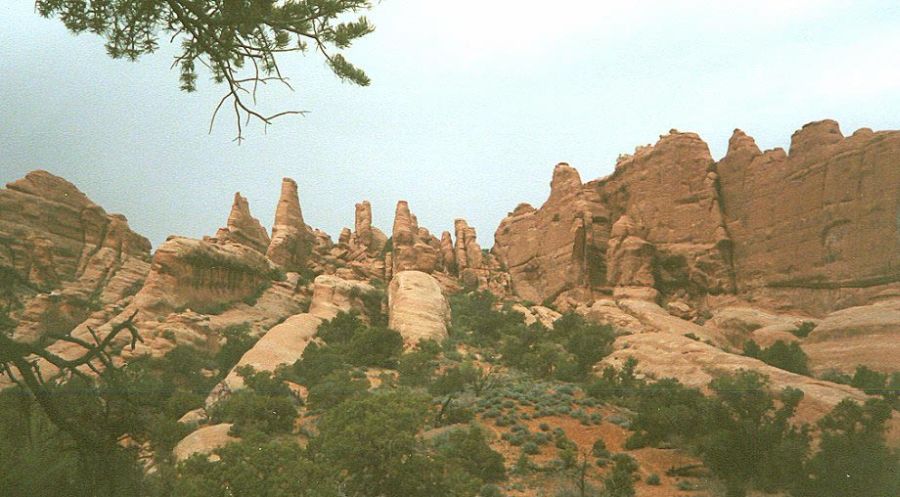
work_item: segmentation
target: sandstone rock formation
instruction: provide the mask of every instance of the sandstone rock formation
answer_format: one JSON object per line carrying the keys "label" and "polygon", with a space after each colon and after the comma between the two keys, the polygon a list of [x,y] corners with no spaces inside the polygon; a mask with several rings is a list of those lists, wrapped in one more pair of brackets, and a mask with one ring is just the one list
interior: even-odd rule
{"label": "sandstone rock formation", "polygon": [[252,217],[249,207],[249,202],[239,192],[234,195],[232,208],[228,218],[226,227],[220,228],[216,234],[216,238],[226,243],[235,243],[245,245],[261,253],[265,253],[270,243],[270,239],[267,232],[256,218]]}
{"label": "sandstone rock formation", "polygon": [[477,244],[475,228],[469,226],[465,219],[456,219],[454,223],[455,234],[456,240],[454,250],[454,260],[457,266],[458,271],[461,272],[468,268],[479,269],[483,266],[481,247]]}
{"label": "sandstone rock formation", "polygon": [[141,309],[158,311],[185,308],[199,309],[236,302],[256,294],[273,278],[273,267],[263,254],[244,245],[234,244],[217,244],[205,241],[172,236],[154,254],[152,268],[142,289],[135,297],[135,302]]}
{"label": "sandstone rock formation", "polygon": [[671,315],[664,309],[655,303],[638,299],[622,299],[616,302],[617,306],[640,322],[644,332],[657,332],[668,333],[673,335],[692,336],[696,339],[704,341],[721,348],[729,349],[729,341],[719,330],[707,328]]}
{"label": "sandstone rock formation", "polygon": [[725,217],[733,244],[737,289],[742,294],[757,298],[770,297],[771,301],[820,313],[866,303],[869,298],[890,288],[900,288],[900,171],[895,163],[900,147],[900,133],[862,129],[847,138],[843,136],[836,122],[827,120],[807,124],[793,135],[789,152],[778,149],[761,152],[752,139],[738,129],[731,138],[727,155],[717,164]]}
{"label": "sandstone rock formation", "polygon": [[377,256],[383,249],[386,243],[387,239],[386,235],[377,228],[372,225],[372,214],[371,205],[368,201],[364,201],[355,205],[355,217],[354,230],[351,237],[350,244],[356,247],[363,247],[369,256]]}
{"label": "sandstone rock formation", "polygon": [[852,307],[835,312],[825,317],[803,342],[803,349],[809,355],[811,368],[816,374],[832,369],[852,373],[858,365],[864,365],[872,369],[887,372],[900,371],[900,298],[877,302],[870,305]]}
{"label": "sandstone rock formation", "polygon": [[614,343],[615,352],[603,360],[600,364],[620,367],[629,356],[638,360],[637,371],[649,377],[659,379],[668,377],[676,378],[686,386],[704,389],[717,374],[734,373],[742,369],[756,371],[768,376],[771,389],[776,393],[787,387],[798,388],[804,392],[804,397],[798,410],[798,420],[812,422],[828,412],[845,397],[864,402],[867,396],[860,391],[850,387],[791,373],[768,365],[758,360],[735,354],[729,354],[707,344],[669,333],[645,333],[618,337]]}
{"label": "sandstone rock formation", "polygon": [[[655,301],[658,293],[655,289],[656,280],[654,263],[656,254],[656,247],[644,239],[646,235],[642,229],[627,215],[622,215],[613,225],[611,230],[606,253],[607,273],[607,279],[610,285],[614,286],[618,295],[627,295],[632,296],[636,293],[645,294],[648,300]],[[651,290],[644,291],[629,289],[631,287]]]}
{"label": "sandstone rock formation", "polygon": [[23,340],[34,340],[44,333],[67,331],[88,317],[90,313],[112,305],[138,291],[149,269],[150,244],[147,239],[131,231],[124,216],[106,213],[69,182],[45,171],[34,171],[0,190],[0,304],[5,309],[12,309],[12,318],[19,322],[14,337]]}
{"label": "sandstone rock formation", "polygon": [[900,170],[892,164],[900,145],[900,133],[861,130],[845,138],[832,120],[807,125],[793,136],[789,154],[780,149],[761,152],[752,139],[737,129],[725,157],[716,164],[704,142],[695,134],[672,131],[652,146],[639,147],[634,154],[621,157],[612,175],[582,184],[577,172],[565,163],[555,167],[549,200],[538,209],[522,203],[502,221],[495,235],[494,255],[508,268],[513,291],[522,299],[533,301],[553,300],[564,293],[585,305],[602,296],[616,294],[617,298],[642,297],[663,304],[676,299],[695,311],[715,306],[718,296],[732,294],[763,307],[820,316],[843,307],[864,304],[884,295],[896,295],[900,284],[900,226],[896,221],[900,206]]}
{"label": "sandstone rock formation", "polygon": [[306,346],[310,343],[323,319],[312,314],[302,313],[290,317],[284,322],[273,327],[249,350],[242,356],[234,368],[229,372],[224,381],[224,388],[219,388],[212,394],[210,403],[217,401],[224,395],[242,388],[244,383],[237,370],[244,366],[251,366],[257,371],[266,371],[273,372],[278,366],[292,364],[301,358]]}
{"label": "sandstone rock formation", "polygon": [[305,349],[315,336],[321,322],[334,318],[339,312],[358,311],[365,317],[365,305],[360,295],[374,290],[369,284],[353,281],[346,281],[331,275],[320,275],[315,280],[312,301],[308,312],[294,315],[283,322],[273,327],[249,350],[242,356],[226,377],[223,383],[210,396],[207,403],[214,403],[224,395],[243,387],[243,380],[236,371],[243,366],[251,366],[257,371],[274,371],[279,365],[289,365],[300,359]]}
{"label": "sandstone rock formation", "polygon": [[594,302],[590,305],[582,305],[576,308],[576,312],[582,315],[590,321],[598,324],[611,326],[615,330],[621,333],[639,333],[646,329],[639,319],[621,309],[613,300],[607,299],[601,299]]}
{"label": "sandstone rock formation", "polygon": [[524,316],[524,321],[525,325],[529,326],[536,323],[539,323],[551,330],[555,321],[561,317],[560,313],[546,307],[540,306],[535,306],[527,307],[521,304],[514,304],[511,310],[518,312]]}
{"label": "sandstone rock formation", "polygon": [[[229,423],[221,423],[202,427],[189,434],[174,447],[173,451],[176,461],[180,462],[185,460],[196,454],[210,455],[213,451],[239,439],[228,434],[233,424]],[[218,459],[213,455],[209,459],[214,461]]]}
{"label": "sandstone rock formation", "polygon": [[750,307],[727,306],[716,310],[710,320],[703,325],[708,328],[714,328],[720,331],[736,346],[741,347],[746,339],[756,337],[755,331],[767,328],[769,333],[776,331],[790,332],[797,329],[806,322],[814,325],[818,320],[794,315],[784,315],[767,312],[763,310]]}
{"label": "sandstone rock formation", "polygon": [[447,337],[447,326],[450,320],[450,307],[438,283],[431,275],[418,271],[400,271],[394,275],[390,283],[388,296],[389,316],[389,327],[399,332],[407,344],[414,344],[421,340],[431,339],[439,342]]}
{"label": "sandstone rock formation", "polygon": [[304,222],[300,206],[296,182],[289,178],[284,178],[281,187],[281,193],[276,210],[271,242],[266,252],[266,256],[272,261],[289,271],[298,271],[304,269],[313,247],[318,238]]}
{"label": "sandstone rock formation", "polygon": [[562,162],[554,168],[550,197],[539,210],[527,204],[521,204],[502,221],[495,234],[494,253],[510,273],[512,290],[522,299],[540,303],[553,298],[569,288],[588,285],[600,275],[595,269],[597,259],[601,259],[605,253],[596,250],[601,244],[595,244],[595,232],[602,234],[604,224],[608,233],[609,213],[593,190],[582,185],[578,171]]}
{"label": "sandstone rock formation", "polygon": [[335,276],[321,275],[314,280],[314,291],[310,307],[309,313],[325,320],[329,320],[336,316],[339,312],[354,309],[365,311],[364,304],[361,298],[362,295],[375,291],[371,285],[357,281],[347,281]]}
{"label": "sandstone rock formation", "polygon": [[392,275],[407,270],[421,271],[429,274],[438,268],[440,246],[440,242],[425,229],[419,227],[416,217],[411,213],[407,202],[402,200],[397,203],[392,233]]}

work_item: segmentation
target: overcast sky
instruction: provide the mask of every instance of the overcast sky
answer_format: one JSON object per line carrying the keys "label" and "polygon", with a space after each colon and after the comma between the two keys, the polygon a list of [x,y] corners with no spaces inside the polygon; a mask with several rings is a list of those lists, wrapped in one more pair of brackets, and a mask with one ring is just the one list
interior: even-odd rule
{"label": "overcast sky", "polygon": [[3,0],[0,10],[0,182],[9,182],[38,167],[67,178],[108,211],[126,214],[132,226],[158,246],[169,233],[199,237],[225,224],[234,191],[248,196],[253,213],[268,227],[272,222],[281,176],[297,179],[306,222],[337,236],[341,227],[353,225],[354,203],[367,198],[373,203],[374,223],[389,233],[397,199],[406,199],[422,225],[437,233],[452,228],[453,218],[464,217],[477,228],[482,246],[491,246],[497,223],[521,201],[539,205],[546,199],[553,165],[565,160],[577,168],[585,181],[610,174],[618,155],[655,141],[671,128],[698,132],[708,142],[715,158],[722,157],[733,128],[745,129],[763,149],[788,145],[791,133],[807,121],[837,118],[846,136],[858,128],[900,129],[900,1],[875,1],[607,2],[595,0],[522,1],[518,0],[384,0],[368,15],[377,28],[347,54],[372,77],[372,86],[363,89],[339,82],[317,57],[286,56],[281,63],[297,89],[296,93],[275,92],[263,97],[266,109],[308,109],[307,117],[287,117],[263,134],[259,126],[251,127],[242,146],[232,144],[233,122],[222,118],[212,134],[207,134],[208,119],[223,90],[201,76],[199,93],[180,93],[169,48],[133,63],[108,59],[97,36],[69,34],[59,21],[39,18],[31,0]]}

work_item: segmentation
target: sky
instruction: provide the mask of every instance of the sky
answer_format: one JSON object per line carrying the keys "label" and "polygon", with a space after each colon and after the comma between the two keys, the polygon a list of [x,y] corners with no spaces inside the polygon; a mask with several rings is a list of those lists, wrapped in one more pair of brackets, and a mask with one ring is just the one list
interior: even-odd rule
{"label": "sky", "polygon": [[272,89],[260,97],[263,110],[309,110],[308,115],[282,118],[265,132],[252,124],[242,145],[233,144],[234,122],[221,118],[208,134],[209,119],[224,90],[201,73],[197,93],[180,92],[177,71],[169,69],[174,51],[167,46],[135,63],[108,58],[98,36],[70,34],[58,20],[39,18],[30,0],[5,0],[0,7],[0,183],[10,182],[40,168],[68,179],[108,211],[126,214],[133,229],[159,246],[169,234],[197,237],[212,234],[226,222],[234,191],[241,191],[265,227],[272,223],[282,176],[296,179],[306,222],[336,237],[343,226],[353,226],[354,204],[364,199],[372,201],[374,224],[389,233],[397,200],[406,199],[421,225],[436,233],[452,229],[453,219],[461,217],[477,228],[481,245],[489,248],[499,221],[521,201],[538,206],[547,198],[553,165],[565,161],[576,167],[585,181],[611,174],[617,156],[654,141],[671,129],[697,132],[708,142],[714,158],[721,158],[734,128],[744,129],[763,148],[788,147],[791,134],[807,122],[827,118],[838,119],[845,136],[862,127],[900,130],[900,1],[758,0],[753,2],[556,0],[552,2],[509,0],[383,0],[367,15],[377,28],[345,53],[373,79],[369,88],[345,84],[332,75],[320,57],[289,55],[280,61],[296,92]]}

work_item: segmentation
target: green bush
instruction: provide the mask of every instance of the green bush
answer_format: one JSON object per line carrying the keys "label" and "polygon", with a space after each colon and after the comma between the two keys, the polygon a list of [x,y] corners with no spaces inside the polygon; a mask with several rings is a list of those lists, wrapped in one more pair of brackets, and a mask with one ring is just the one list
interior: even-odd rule
{"label": "green bush", "polygon": [[370,385],[367,380],[358,380],[353,378],[348,370],[336,370],[323,378],[318,382],[309,387],[307,401],[310,407],[319,411],[328,409],[338,405],[347,400],[363,395],[368,389]]}
{"label": "green bush", "polygon": [[592,456],[600,458],[607,458],[610,454],[603,439],[599,438],[592,444]]}
{"label": "green bush", "polygon": [[775,367],[799,374],[809,375],[808,362],[808,357],[797,342],[787,343],[781,340],[777,341],[769,347],[762,349],[752,340],[748,340],[744,346],[744,355],[755,358]]}
{"label": "green bush", "polygon": [[491,448],[487,442],[484,432],[479,427],[472,427],[467,430],[455,430],[449,434],[447,441],[440,448],[440,453],[450,462],[485,483],[494,483],[506,479],[506,472],[502,456]]}
{"label": "green bush", "polygon": [[216,422],[230,422],[234,424],[232,431],[237,434],[257,431],[268,434],[292,432],[294,420],[297,414],[296,402],[291,392],[280,380],[268,372],[254,372],[251,366],[239,368],[238,374],[243,378],[247,388],[235,392],[219,402],[212,408],[211,417]]}
{"label": "green bush", "polygon": [[870,399],[863,406],[846,398],[817,423],[822,433],[819,450],[804,467],[803,478],[796,493],[797,497],[855,497],[900,495],[900,459],[897,452],[890,449],[885,443],[886,422],[892,417],[890,405],[879,399]]}
{"label": "green bush", "polygon": [[226,372],[230,370],[249,349],[256,343],[257,339],[250,336],[250,327],[248,323],[237,325],[233,325],[225,328],[222,332],[222,336],[225,340],[225,342],[216,354],[214,359],[220,371]]}
{"label": "green bush", "polygon": [[657,486],[661,484],[661,480],[659,475],[655,473],[650,473],[652,474],[648,475],[645,481],[647,484],[653,486]]}
{"label": "green bush", "polygon": [[347,346],[347,355],[351,364],[359,366],[366,366],[390,368],[396,367],[398,359],[403,350],[403,340],[401,335],[396,331],[381,327],[369,327],[359,332],[352,338]]}

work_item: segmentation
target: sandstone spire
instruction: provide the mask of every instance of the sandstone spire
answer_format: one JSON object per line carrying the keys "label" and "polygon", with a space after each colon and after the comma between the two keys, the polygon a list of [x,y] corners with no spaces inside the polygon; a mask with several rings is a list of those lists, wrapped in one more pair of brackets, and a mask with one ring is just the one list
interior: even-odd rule
{"label": "sandstone spire", "polygon": [[220,228],[216,235],[219,240],[241,244],[265,254],[270,241],[268,234],[258,220],[251,215],[249,204],[246,198],[236,192],[234,196],[233,204],[225,228]]}
{"label": "sandstone spire", "polygon": [[282,181],[280,198],[277,205],[273,230],[279,226],[292,226],[298,228],[305,228],[305,226],[299,201],[297,184],[293,179],[285,177]]}
{"label": "sandstone spire", "polygon": [[474,228],[470,227],[464,219],[456,219],[454,225],[456,238],[455,251],[455,258],[459,272],[467,268],[480,268],[482,265],[482,256],[481,249],[476,240],[476,233]]}
{"label": "sandstone spire", "polygon": [[358,247],[364,247],[370,255],[376,255],[380,253],[384,247],[387,239],[383,232],[372,226],[372,215],[371,204],[366,200],[355,205],[355,219],[354,230],[351,240],[351,244]]}
{"label": "sandstone spire", "polygon": [[314,235],[304,222],[299,202],[296,182],[288,177],[282,180],[281,193],[276,210],[275,221],[272,230],[272,238],[266,254],[269,259],[288,270],[298,270],[303,269],[312,249]]}
{"label": "sandstone spire", "polygon": [[454,252],[453,242],[449,231],[443,231],[441,235],[440,248],[442,262],[444,269],[450,272],[455,272],[454,268],[458,270],[456,263],[455,250]]}
{"label": "sandstone spire", "polygon": [[395,217],[392,230],[392,235],[394,247],[413,244],[417,232],[417,228],[414,223],[413,217],[408,206],[408,202],[404,200],[399,200],[395,210]]}
{"label": "sandstone spire", "polygon": [[426,230],[419,228],[416,217],[412,214],[406,201],[402,200],[397,203],[392,233],[393,253],[392,261],[394,274],[406,270],[417,270],[430,273],[436,269],[438,262],[440,242],[436,239]]}

